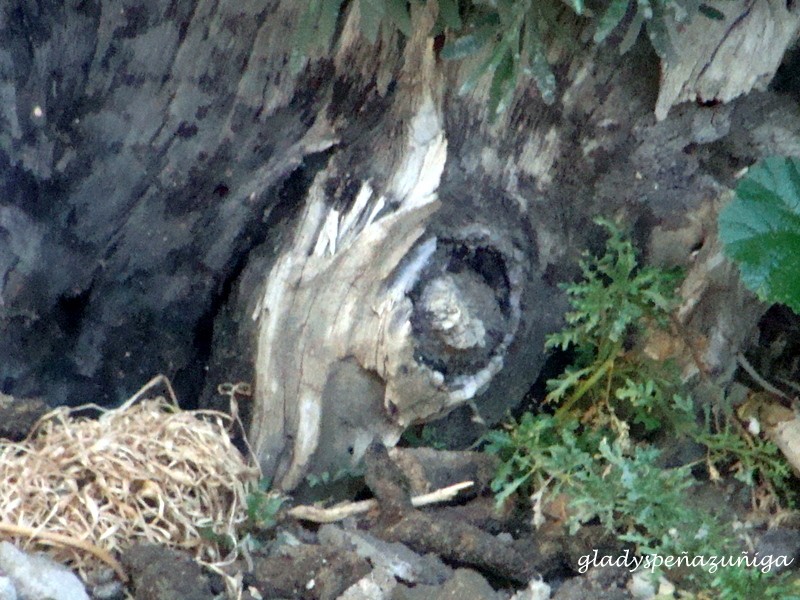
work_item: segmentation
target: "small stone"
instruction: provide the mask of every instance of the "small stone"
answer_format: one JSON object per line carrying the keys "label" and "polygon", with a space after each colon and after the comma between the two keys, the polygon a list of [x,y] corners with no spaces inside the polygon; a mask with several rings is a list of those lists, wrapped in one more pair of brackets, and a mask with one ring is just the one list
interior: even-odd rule
{"label": "small stone", "polygon": [[781,572],[792,568],[796,568],[800,562],[800,530],[792,528],[782,527],[776,527],[765,532],[761,537],[756,546],[756,556],[757,560],[769,556],[776,560],[780,557],[783,559],[780,566],[776,566],[771,570],[774,572]]}
{"label": "small stone", "polygon": [[9,577],[5,576],[0,576],[0,600],[18,600],[16,589],[13,584]]}
{"label": "small stone", "polygon": [[551,587],[542,580],[538,578],[534,578],[529,583],[527,588],[516,593],[510,600],[549,600],[551,593]]}
{"label": "small stone", "polygon": [[204,574],[202,568],[189,556],[180,552],[154,544],[139,544],[128,549],[122,556],[122,562],[131,577],[136,600],[212,600],[214,595],[210,588],[208,577]]}
{"label": "small stone", "polygon": [[94,586],[91,593],[93,600],[124,600],[125,596],[125,589],[122,583],[118,581],[111,581]]}
{"label": "small stone", "polygon": [[28,554],[18,549],[13,544],[3,541],[0,545],[0,571],[4,572],[16,591],[16,596],[21,600],[37,600],[41,599],[60,600],[90,600],[83,585],[76,575],[64,566],[54,561],[46,555],[34,555]]}

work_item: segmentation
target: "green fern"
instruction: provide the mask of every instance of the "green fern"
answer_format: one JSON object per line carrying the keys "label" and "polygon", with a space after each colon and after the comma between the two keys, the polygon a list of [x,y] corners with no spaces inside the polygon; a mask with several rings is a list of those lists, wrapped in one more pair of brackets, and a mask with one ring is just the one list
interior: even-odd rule
{"label": "green fern", "polygon": [[[446,42],[440,53],[445,60],[458,60],[482,54],[482,58],[467,77],[459,91],[462,95],[471,92],[484,76],[491,75],[488,110],[491,121],[507,109],[521,80],[533,79],[545,103],[552,103],[556,96],[556,79],[546,54],[551,41],[568,44],[573,36],[561,23],[565,6],[576,15],[594,21],[594,43],[605,43],[616,33],[619,52],[623,54],[633,47],[643,29],[661,59],[670,60],[674,55],[666,25],[668,17],[679,23],[685,23],[699,14],[710,19],[724,19],[724,13],[698,0],[607,0],[596,13],[589,12],[583,0],[438,0],[439,16],[434,34],[444,34]],[[293,72],[298,74],[309,54],[330,52],[343,10],[349,5],[343,0],[309,0],[307,9],[302,15],[293,39],[290,65]],[[358,3],[362,35],[374,45],[381,31],[396,30],[408,38],[412,33],[410,3],[422,3],[426,0],[351,0]]]}

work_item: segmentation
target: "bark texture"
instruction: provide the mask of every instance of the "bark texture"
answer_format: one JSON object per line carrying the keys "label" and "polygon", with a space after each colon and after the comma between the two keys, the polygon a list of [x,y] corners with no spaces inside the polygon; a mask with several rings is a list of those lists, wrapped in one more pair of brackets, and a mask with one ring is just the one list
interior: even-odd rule
{"label": "bark texture", "polygon": [[[413,4],[414,36],[408,40],[387,29],[373,46],[359,32],[358,2],[345,4],[337,47],[326,56],[309,56],[296,74],[288,68],[292,34],[301,6],[288,0],[202,0],[192,3],[157,0],[128,4],[107,0],[33,3],[14,0],[0,7],[0,391],[17,396],[41,395],[50,403],[119,402],[159,371],[171,376],[184,400],[215,403],[218,383],[255,382],[250,436],[265,469],[287,489],[296,486],[308,470],[324,471],[352,465],[375,436],[390,446],[407,424],[431,420],[469,403],[490,423],[521,399],[541,370],[543,336],[558,327],[565,302],[556,284],[573,276],[579,252],[600,243],[593,217],[602,214],[629,224],[648,261],[689,268],[682,318],[708,374],[728,377],[735,352],[749,340],[762,307],[743,291],[715,241],[714,218],[741,168],[768,154],[800,154],[800,112],[792,95],[765,88],[796,29],[796,9],[770,2],[719,6],[731,21],[700,47],[694,26],[671,33],[680,62],[661,64],[644,39],[621,61],[612,47],[591,44],[580,20],[564,9],[563,23],[578,44],[550,49],[558,78],[557,102],[545,106],[531,82],[522,82],[507,112],[493,124],[487,117],[488,79],[466,96],[456,92],[482,57],[462,63],[443,62],[431,33],[436,4]],[[454,410],[443,427],[468,436],[479,430],[468,410]],[[748,50],[753,30],[773,22],[769,48]],[[722,101],[711,105],[680,103],[694,98]]]}

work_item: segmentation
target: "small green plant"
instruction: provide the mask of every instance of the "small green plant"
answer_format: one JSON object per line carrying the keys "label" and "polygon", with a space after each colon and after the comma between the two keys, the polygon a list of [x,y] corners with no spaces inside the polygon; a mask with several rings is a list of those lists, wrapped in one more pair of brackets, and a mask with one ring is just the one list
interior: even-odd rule
{"label": "small green plant", "polygon": [[[507,109],[519,80],[532,77],[546,103],[552,103],[555,98],[556,81],[547,54],[550,42],[569,44],[575,35],[563,23],[563,9],[566,4],[577,16],[591,19],[594,23],[594,43],[604,43],[614,31],[622,29],[619,47],[621,55],[631,49],[643,29],[660,57],[672,57],[673,51],[667,30],[668,18],[681,25],[699,14],[712,19],[724,19],[723,13],[699,0],[608,0],[600,4],[596,13],[590,10],[582,0],[438,0],[438,21],[432,35],[444,34],[447,39],[440,56],[451,61],[484,53],[484,57],[460,88],[460,93],[469,93],[484,75],[491,74],[489,113],[491,119]],[[291,67],[296,73],[302,67],[303,59],[312,52],[328,52],[335,37],[343,7],[347,6],[344,0],[310,0],[296,29],[292,44]],[[361,31],[371,43],[375,43],[381,31],[400,31],[406,38],[412,35],[411,4],[424,4],[424,0],[354,0],[358,5]]]}
{"label": "small green plant", "polygon": [[[691,399],[682,394],[675,373],[643,358],[637,350],[637,338],[643,331],[669,327],[678,274],[638,266],[635,251],[616,225],[599,219],[609,235],[604,255],[597,257],[585,255],[581,263],[582,280],[564,287],[572,305],[563,331],[548,338],[547,347],[573,351],[576,361],[562,376],[550,381],[548,399],[554,413],[523,414],[519,420],[485,435],[485,450],[498,456],[501,464],[491,484],[499,503],[522,491],[531,500],[534,525],[544,522],[544,506],[559,497],[567,499],[566,525],[573,532],[594,519],[623,541],[633,543],[642,555],[723,556],[740,547],[732,528],[686,500],[695,482],[689,465],[666,469],[659,463],[660,453],[646,438],[655,429],[671,428],[674,436],[679,431],[706,446],[709,472],[718,477],[717,466],[733,466],[737,477],[751,486],[766,481],[773,489],[788,490],[789,469],[773,444],[743,435],[730,414],[716,427],[708,408],[704,424],[697,421]],[[798,591],[797,581],[743,567],[728,567],[722,572],[694,569],[686,578],[700,590],[714,590],[715,597],[731,598],[755,597],[755,589],[771,598],[794,597]]]}
{"label": "small green plant", "polygon": [[316,474],[308,474],[305,479],[310,487],[321,487],[351,479],[359,479],[363,477],[363,468],[343,468],[334,472],[326,471]]}
{"label": "small green plant", "polygon": [[706,448],[706,462],[713,477],[718,478],[720,468],[729,468],[735,478],[753,488],[762,483],[768,487],[774,497],[779,498],[787,505],[792,506],[796,503],[796,491],[793,486],[791,469],[777,447],[772,442],[750,434],[742,428],[733,415],[726,415],[720,423],[712,424],[711,409],[708,405],[704,408],[705,426],[697,427],[692,433],[692,437]]}
{"label": "small green plant", "polygon": [[605,253],[599,258],[586,253],[580,263],[582,280],[562,286],[569,297],[572,308],[565,316],[566,325],[563,330],[548,337],[545,347],[575,351],[575,363],[566,369],[562,375],[548,382],[550,390],[546,401],[559,405],[555,416],[562,421],[569,416],[576,417],[591,407],[595,412],[592,421],[595,425],[608,426],[622,434],[627,421],[642,425],[647,431],[656,429],[666,422],[676,422],[679,412],[688,417],[692,409],[690,401],[678,394],[673,373],[633,349],[636,335],[646,328],[668,328],[670,311],[676,306],[674,291],[681,274],[649,267],[639,268],[635,250],[615,224],[599,218],[596,222],[609,232]]}
{"label": "small green plant", "polygon": [[792,157],[771,157],[761,161],[749,169],[736,188],[735,198],[721,212],[719,218],[719,234],[727,255],[738,264],[743,283],[763,300],[772,303],[783,303],[800,315],[800,244],[800,159]]}
{"label": "small green plant", "polygon": [[[692,402],[678,393],[675,381],[658,365],[628,347],[644,327],[669,327],[669,312],[675,307],[674,290],[679,278],[678,274],[648,267],[640,268],[632,245],[613,222],[598,218],[597,223],[608,231],[605,254],[598,257],[585,254],[580,262],[582,280],[563,286],[573,308],[565,317],[567,326],[560,332],[549,336],[545,347],[574,351],[575,362],[563,375],[548,382],[548,402],[556,407],[554,414],[523,415],[519,423],[513,423],[506,430],[487,433],[487,450],[500,456],[503,462],[492,485],[501,501],[520,488],[528,493],[537,489],[535,512],[540,509],[544,494],[555,495],[569,488],[587,501],[576,500],[576,506],[583,506],[573,526],[600,514],[588,515],[585,508],[599,506],[588,493],[581,496],[580,491],[589,489],[605,468],[619,467],[623,452],[629,452],[640,467],[652,456],[637,449],[630,439],[630,422],[640,427],[642,435],[665,425],[673,425],[693,420]],[[609,527],[615,513],[626,512],[624,508],[605,506],[605,521]],[[615,495],[621,490],[605,487]]]}
{"label": "small green plant", "polygon": [[447,444],[438,436],[435,428],[427,424],[410,426],[402,435],[401,439],[405,446],[414,448],[425,447],[441,450],[447,449]]}
{"label": "small green plant", "polygon": [[257,487],[249,492],[246,498],[246,506],[247,522],[244,528],[250,531],[262,533],[273,529],[278,523],[278,514],[286,501],[286,497],[270,490],[270,481],[267,479],[263,479],[259,482]]}
{"label": "small green plant", "polygon": [[788,572],[777,574],[773,572],[764,573],[757,569],[737,567],[719,570],[709,584],[709,588],[717,591],[719,600],[740,600],[744,598],[757,598],[767,600],[800,600],[800,580],[794,572]]}
{"label": "small green plant", "polygon": [[578,472],[591,468],[595,463],[593,455],[599,444],[599,438],[595,439],[590,432],[579,432],[579,423],[575,420],[559,423],[550,415],[525,413],[519,422],[512,422],[503,430],[493,430],[486,433],[483,439],[486,443],[484,450],[499,457],[502,461],[491,485],[500,504],[520,489],[530,496],[537,489],[534,508],[534,521],[537,525],[542,521],[541,508],[547,497],[556,497]]}
{"label": "small green plant", "polygon": [[198,529],[201,538],[227,551],[231,551],[235,547],[249,551],[261,548],[266,537],[270,535],[278,524],[278,515],[287,498],[275,492],[270,490],[270,481],[266,479],[261,479],[254,489],[249,489],[245,499],[246,503],[246,521],[239,525],[236,538],[226,534],[218,533],[212,523],[204,523]]}

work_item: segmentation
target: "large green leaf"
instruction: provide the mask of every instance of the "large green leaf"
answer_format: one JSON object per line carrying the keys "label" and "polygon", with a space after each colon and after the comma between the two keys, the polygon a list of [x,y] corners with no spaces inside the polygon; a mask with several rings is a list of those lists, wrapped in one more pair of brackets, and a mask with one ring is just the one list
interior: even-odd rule
{"label": "large green leaf", "polygon": [[773,157],[765,159],[753,167],[738,185],[735,199],[724,208],[719,217],[719,233],[727,254],[738,264],[743,282],[764,300],[786,304],[800,315],[800,158]]}

